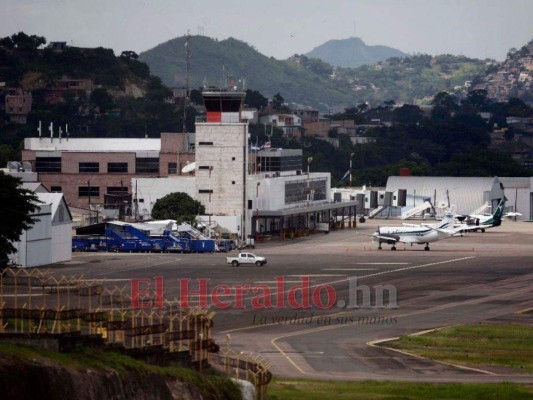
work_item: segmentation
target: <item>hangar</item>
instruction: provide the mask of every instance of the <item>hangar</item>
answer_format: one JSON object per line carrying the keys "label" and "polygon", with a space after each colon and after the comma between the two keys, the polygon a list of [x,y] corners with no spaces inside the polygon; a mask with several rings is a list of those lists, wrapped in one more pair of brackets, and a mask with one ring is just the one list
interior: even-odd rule
{"label": "hangar", "polygon": [[429,199],[432,204],[436,206],[446,206],[455,205],[457,214],[468,214],[479,209],[488,202],[488,206],[495,207],[504,195],[504,186],[499,177],[446,177],[424,176],[392,176],[387,179],[386,191],[395,192],[404,188],[407,192],[407,199],[406,203],[408,208],[414,207]]}

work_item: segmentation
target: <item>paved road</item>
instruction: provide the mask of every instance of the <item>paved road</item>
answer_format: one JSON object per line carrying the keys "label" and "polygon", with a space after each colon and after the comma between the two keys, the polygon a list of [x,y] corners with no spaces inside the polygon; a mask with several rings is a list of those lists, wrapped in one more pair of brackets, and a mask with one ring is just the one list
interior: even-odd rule
{"label": "paved road", "polygon": [[[422,246],[399,246],[395,253],[386,248],[379,252],[368,236],[380,225],[393,225],[399,222],[369,221],[356,229],[332,232],[328,235],[316,235],[291,241],[259,244],[255,252],[268,258],[268,266],[233,268],[225,263],[225,254],[187,255],[153,254],[76,254],[71,262],[61,267],[61,273],[83,273],[87,276],[108,279],[110,283],[123,284],[132,278],[164,277],[165,299],[179,298],[180,292],[180,279],[189,278],[190,290],[196,291],[200,277],[209,279],[207,295],[189,295],[190,302],[230,303],[229,309],[218,309],[215,319],[215,338],[223,344],[228,334],[234,350],[262,355],[274,361],[273,372],[282,376],[339,379],[400,379],[416,381],[480,381],[487,382],[509,380],[533,383],[533,376],[509,376],[501,373],[461,368],[414,357],[375,346],[371,342],[449,325],[484,321],[533,323],[532,313],[516,313],[533,307],[533,224],[507,222],[501,227],[482,233],[471,233],[463,237],[456,237],[432,244],[429,252],[424,251]],[[306,305],[300,291],[291,299],[293,287],[302,283],[309,279],[309,301],[313,307],[302,309],[291,307],[289,302]],[[383,307],[375,306],[381,289],[383,293]],[[324,310],[315,306],[332,301],[333,307]],[[370,292],[370,304],[363,304],[365,291]],[[226,285],[230,288],[219,287],[214,298],[212,292],[217,285]],[[242,308],[237,294],[243,291]],[[284,281],[283,289],[279,287],[281,277]],[[283,307],[276,307],[281,301],[285,303]],[[350,279],[355,290],[350,291]],[[345,307],[356,304],[357,308]],[[331,288],[328,298],[327,286]]]}

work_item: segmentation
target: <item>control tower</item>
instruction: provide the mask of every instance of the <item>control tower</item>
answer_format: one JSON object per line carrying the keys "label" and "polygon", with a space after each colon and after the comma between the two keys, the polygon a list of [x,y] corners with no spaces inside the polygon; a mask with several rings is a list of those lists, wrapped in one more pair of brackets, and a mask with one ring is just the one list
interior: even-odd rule
{"label": "control tower", "polygon": [[246,204],[246,186],[248,158],[248,124],[241,121],[240,115],[245,96],[245,92],[211,90],[202,92],[206,111],[206,121],[196,122],[196,139],[195,146],[197,199],[205,206],[207,215],[217,215],[236,216],[240,217],[240,222],[239,232],[242,239],[246,239],[245,225],[247,209]]}

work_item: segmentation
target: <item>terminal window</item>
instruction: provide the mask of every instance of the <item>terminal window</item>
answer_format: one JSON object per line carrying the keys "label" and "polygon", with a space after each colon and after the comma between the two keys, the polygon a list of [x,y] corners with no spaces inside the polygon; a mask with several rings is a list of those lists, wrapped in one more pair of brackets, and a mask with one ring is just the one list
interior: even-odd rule
{"label": "terminal window", "polygon": [[136,173],[154,173],[158,174],[159,172],[159,158],[137,158],[136,161]]}
{"label": "terminal window", "polygon": [[109,162],[107,165],[108,173],[127,173],[128,171],[128,163],[124,162]]}
{"label": "terminal window", "polygon": [[168,174],[171,175],[177,174],[177,163],[168,163]]}
{"label": "terminal window", "polygon": [[85,186],[83,187],[79,187],[79,197],[99,197],[100,193],[99,187],[95,186]]}
{"label": "terminal window", "polygon": [[35,163],[35,172],[61,172],[61,157],[37,157]]}
{"label": "terminal window", "polygon": [[79,172],[82,173],[98,173],[99,171],[99,163],[97,162],[80,162],[79,165]]}

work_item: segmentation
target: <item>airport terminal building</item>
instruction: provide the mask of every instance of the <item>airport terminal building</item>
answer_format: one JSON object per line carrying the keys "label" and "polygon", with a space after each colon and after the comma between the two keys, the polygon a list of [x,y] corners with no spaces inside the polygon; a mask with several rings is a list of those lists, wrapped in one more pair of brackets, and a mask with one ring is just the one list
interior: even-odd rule
{"label": "airport terminal building", "polygon": [[203,95],[207,114],[196,121],[196,133],[162,133],[161,139],[143,138],[26,138],[22,156],[24,164],[37,173],[38,180],[51,192],[63,192],[70,207],[98,210],[100,216],[150,218],[151,209],[158,199],[172,192],[185,192],[205,206],[206,215],[200,217],[207,225],[218,224],[243,239],[251,236],[277,237],[282,239],[307,234],[326,224],[332,228],[355,227],[356,201],[338,202],[330,201],[331,173],[311,172],[312,161],[308,160],[304,171],[301,149],[270,149],[257,150],[249,147],[248,123],[241,115],[245,93],[230,91],[204,91]]}

